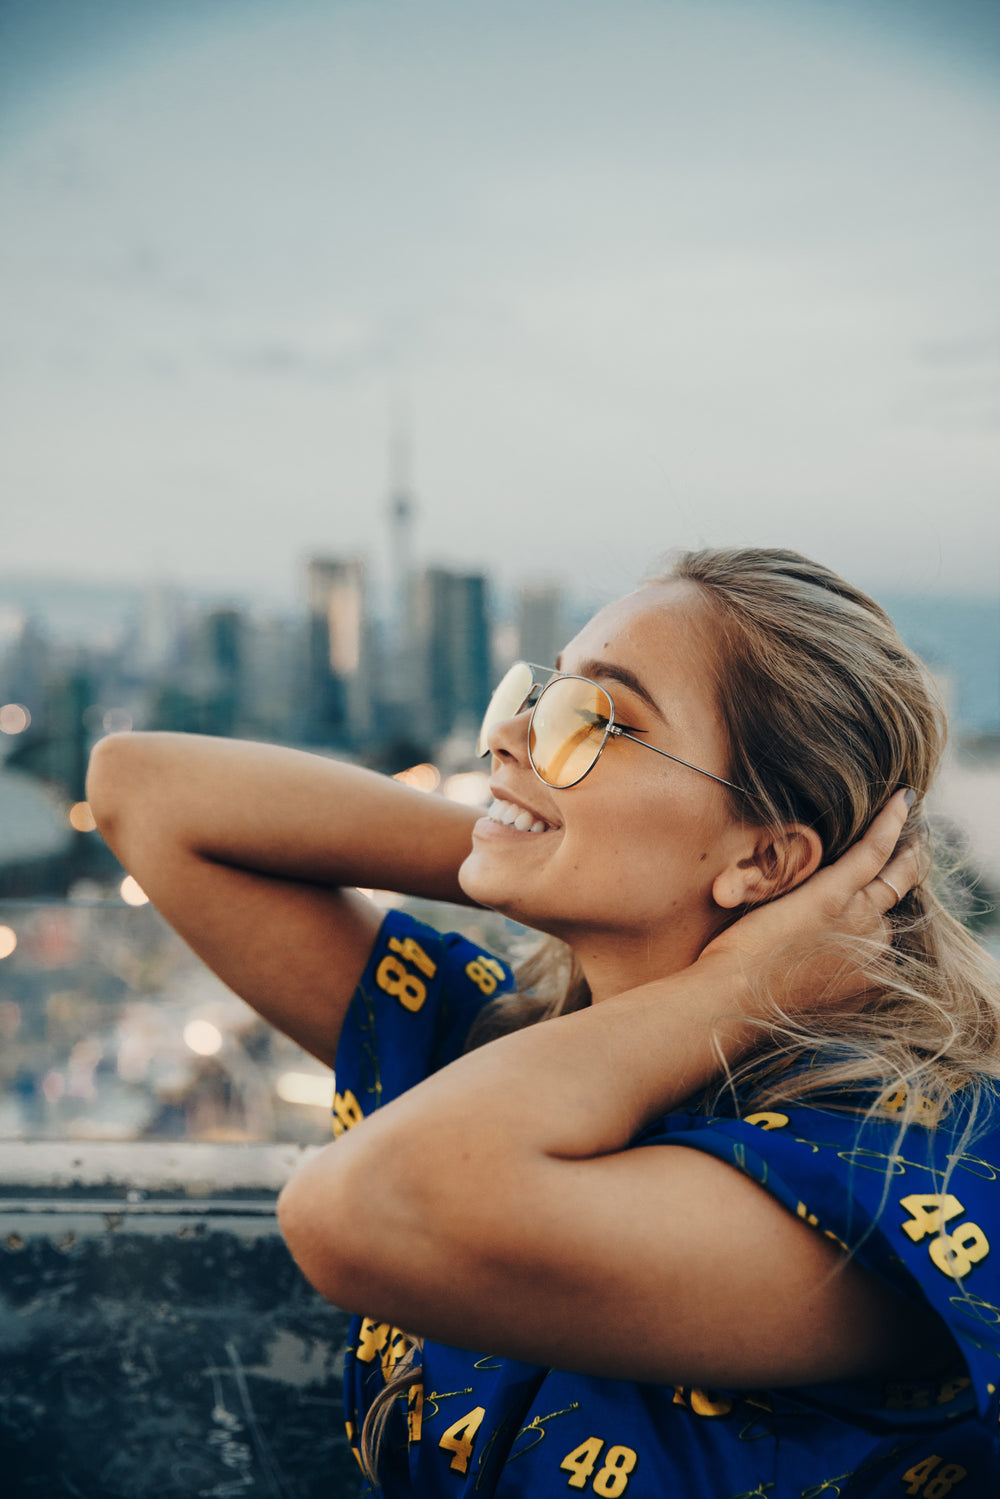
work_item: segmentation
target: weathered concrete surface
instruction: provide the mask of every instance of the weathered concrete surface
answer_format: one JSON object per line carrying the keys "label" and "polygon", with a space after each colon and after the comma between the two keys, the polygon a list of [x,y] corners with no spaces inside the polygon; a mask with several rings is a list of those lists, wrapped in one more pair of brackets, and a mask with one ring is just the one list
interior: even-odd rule
{"label": "weathered concrete surface", "polygon": [[316,1295],[297,1272],[275,1228],[274,1195],[298,1156],[286,1147],[198,1146],[32,1146],[0,1146],[0,1496],[4,1499],[193,1499],[321,1499],[354,1499],[363,1488],[342,1427],[340,1381],[347,1318]]}

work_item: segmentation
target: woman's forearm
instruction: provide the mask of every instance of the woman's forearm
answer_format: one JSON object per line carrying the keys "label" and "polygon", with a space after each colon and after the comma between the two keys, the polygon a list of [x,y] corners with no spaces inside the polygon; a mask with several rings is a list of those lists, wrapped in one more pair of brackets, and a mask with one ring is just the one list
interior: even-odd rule
{"label": "woman's forearm", "polygon": [[474,812],[443,798],[422,793],[363,768],[281,747],[179,734],[153,733],[111,736],[95,747],[87,792],[99,828],[111,847],[141,883],[155,879],[156,853],[165,843],[204,859],[264,874],[327,885],[390,888],[425,897],[464,901],[455,873],[469,849]]}
{"label": "woman's forearm", "polygon": [[[305,1273],[323,1293],[343,1306],[376,1306],[405,1325],[433,1325],[434,1311],[450,1297],[448,1264],[467,1264],[480,1250],[491,1259],[506,1251],[516,1261],[542,1227],[563,1168],[622,1151],[645,1124],[678,1105],[719,1074],[718,1040],[731,1062],[759,1037],[759,1029],[741,1014],[749,993],[728,970],[694,966],[683,973],[567,1016],[511,1034],[458,1060],[372,1116],[313,1159],[286,1188],[279,1207],[283,1230]],[[378,1183],[378,1215],[357,1211],[373,1183]],[[428,1144],[453,1141],[446,1151]]]}
{"label": "woman's forearm", "polygon": [[462,900],[455,873],[469,849],[474,812],[357,767],[284,748],[185,735],[154,733],[111,737],[98,743],[92,761],[87,793],[99,828],[109,845],[166,919],[212,970],[266,1019],[330,1067],[334,1063],[342,1022],[378,931],[382,913],[352,887],[390,888],[433,898]]}

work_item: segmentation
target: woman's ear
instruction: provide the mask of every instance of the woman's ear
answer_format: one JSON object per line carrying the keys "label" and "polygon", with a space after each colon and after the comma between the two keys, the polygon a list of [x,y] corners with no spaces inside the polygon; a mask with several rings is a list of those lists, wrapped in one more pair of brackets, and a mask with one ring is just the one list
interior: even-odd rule
{"label": "woman's ear", "polygon": [[820,866],[824,847],[815,829],[803,824],[789,824],[778,832],[757,829],[752,848],[723,869],[713,882],[712,893],[715,903],[724,909],[734,909],[743,905],[764,903],[791,890],[808,878]]}

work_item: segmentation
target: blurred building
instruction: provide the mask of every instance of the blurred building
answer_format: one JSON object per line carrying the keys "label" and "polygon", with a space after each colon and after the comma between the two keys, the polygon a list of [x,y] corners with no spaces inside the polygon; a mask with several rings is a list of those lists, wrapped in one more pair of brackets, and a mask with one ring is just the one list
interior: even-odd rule
{"label": "blurred building", "polygon": [[366,742],[372,730],[375,689],[371,667],[371,641],[367,599],[366,569],[362,559],[311,558],[307,567],[307,648],[305,720],[303,727],[307,742],[350,750]]}
{"label": "blurred building", "polygon": [[188,607],[185,618],[180,622],[170,652],[144,681],[149,706],[142,717],[147,728],[230,736],[238,730],[242,692],[244,641],[248,621],[242,611],[232,606],[201,609]]}
{"label": "blurred building", "polygon": [[307,702],[304,632],[301,622],[278,616],[261,616],[248,621],[243,640],[239,721],[241,733],[286,741],[292,737],[300,707]]}
{"label": "blurred building", "polygon": [[21,613],[9,619],[9,626],[0,645],[0,702],[12,701],[26,705],[34,716],[41,711],[45,684],[52,668],[53,650],[47,634],[37,621]]}
{"label": "blurred building", "polygon": [[246,621],[241,611],[231,606],[209,610],[197,619],[193,630],[192,675],[196,692],[203,705],[204,732],[231,737],[237,729],[243,692]]}
{"label": "blurred building", "polygon": [[428,568],[413,581],[413,628],[418,658],[414,675],[414,712],[421,716],[424,735],[435,741],[458,731],[474,732],[485,711],[491,691],[492,677],[488,584],[485,575],[455,573],[439,568]]}
{"label": "blurred building", "polygon": [[183,632],[184,612],[181,600],[176,589],[161,582],[153,582],[143,590],[141,605],[134,626],[129,652],[132,664],[138,677],[144,680],[163,675],[175,659]]}

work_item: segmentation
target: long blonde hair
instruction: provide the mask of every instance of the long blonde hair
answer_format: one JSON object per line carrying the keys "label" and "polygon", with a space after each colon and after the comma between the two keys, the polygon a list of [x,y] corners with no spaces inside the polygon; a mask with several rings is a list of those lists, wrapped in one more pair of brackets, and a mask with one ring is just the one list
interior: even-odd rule
{"label": "long blonde hair", "polygon": [[[941,1119],[961,1092],[968,1135],[984,1090],[1000,1082],[1000,969],[955,916],[948,863],[934,847],[923,802],[939,766],[946,739],[945,714],[930,676],[875,601],[830,570],[792,551],[736,547],[681,552],[670,570],[649,583],[683,580],[700,588],[716,625],[715,688],[728,739],[731,812],[775,833],[791,823],[805,823],[820,833],[824,864],[834,861],[856,841],[891,794],[904,785],[918,793],[899,842],[925,844],[930,870],[889,916],[891,944],[857,941],[849,956],[867,976],[865,1005],[791,1015],[775,1009],[759,1047],[723,1080],[750,1107],[765,1108],[843,1090],[888,1102],[900,1127]],[[548,937],[520,964],[518,996],[495,1003],[473,1031],[476,1045],[493,1035],[589,1004],[587,986],[568,949]]]}
{"label": "long blonde hair", "polygon": [[[745,548],[690,551],[678,554],[670,571],[649,583],[684,580],[699,587],[712,609],[718,633],[715,688],[730,748],[731,811],[773,832],[778,842],[789,823],[806,823],[820,833],[824,864],[834,861],[856,841],[893,792],[906,785],[918,793],[899,842],[926,844],[930,872],[889,914],[889,942],[857,941],[845,956],[867,976],[864,1006],[788,1014],[775,1007],[757,1048],[731,1073],[720,1053],[720,1093],[730,1090],[744,1111],[813,1100],[832,1093],[859,1099],[859,1113],[888,1105],[901,1135],[912,1122],[935,1126],[961,1094],[964,1110],[957,1152],[973,1135],[983,1092],[1000,1082],[1000,970],[949,909],[948,870],[932,843],[923,801],[938,768],[946,739],[945,714],[928,672],[902,641],[882,607],[828,569],[788,550]],[[589,990],[568,946],[545,937],[518,966],[518,993],[487,1006],[472,1030],[469,1045],[589,1004]],[[362,1447],[368,1475],[373,1478],[379,1437],[393,1402],[420,1374],[411,1364],[381,1391],[366,1419]]]}

